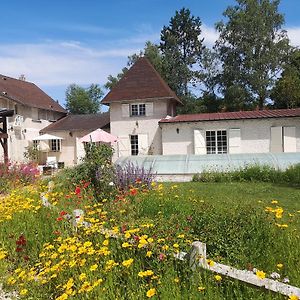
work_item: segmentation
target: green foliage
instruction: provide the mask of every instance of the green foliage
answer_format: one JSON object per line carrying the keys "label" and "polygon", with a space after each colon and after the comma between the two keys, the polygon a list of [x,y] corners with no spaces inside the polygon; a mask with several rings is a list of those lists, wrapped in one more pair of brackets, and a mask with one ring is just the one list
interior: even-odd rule
{"label": "green foliage", "polygon": [[100,100],[103,95],[101,88],[97,84],[93,84],[88,88],[86,89],[75,84],[71,84],[66,91],[66,107],[67,111],[73,114],[93,114],[99,112],[100,108]]}
{"label": "green foliage", "polygon": [[276,83],[271,93],[271,98],[274,102],[274,108],[293,108],[300,107],[300,50],[296,49],[291,53],[289,61],[285,66],[280,78]]}
{"label": "green foliage", "polygon": [[82,166],[85,170],[84,172],[87,174],[95,190],[95,196],[99,199],[107,197],[113,192],[114,188],[110,183],[112,183],[114,179],[114,171],[111,159],[112,159],[113,150],[110,146],[103,144],[98,145],[94,143],[86,143],[85,148],[86,154],[83,160],[83,166]]}
{"label": "green foliage", "polygon": [[25,149],[26,149],[23,154],[24,158],[31,162],[33,162],[38,163],[39,159],[39,151],[36,147],[32,146],[25,147]]}
{"label": "green foliage", "polygon": [[280,28],[284,23],[284,17],[278,11],[279,0],[237,0],[237,5],[228,7],[223,14],[229,20],[225,23],[220,21],[216,26],[220,36],[216,44],[216,48],[223,66],[223,71],[220,80],[223,93],[228,100],[234,101],[234,97],[230,98],[226,95],[239,95],[237,103],[231,106],[230,110],[238,110],[247,106],[246,100],[249,99],[253,105],[258,105],[261,110],[264,107],[266,99],[268,98],[270,90],[287,57],[289,49],[289,42],[286,32]]}
{"label": "green foliage", "polygon": [[269,166],[251,165],[236,170],[224,172],[225,171],[220,171],[206,170],[199,174],[194,175],[192,181],[207,182],[242,182],[246,181],[267,182],[289,184],[299,185],[300,181],[300,163],[289,167],[284,171],[279,170]]}
{"label": "green foliage", "polygon": [[195,81],[198,73],[193,69],[200,61],[204,48],[203,43],[203,39],[200,39],[201,29],[202,24],[199,17],[194,17],[191,13],[189,9],[183,8],[181,10],[175,12],[175,16],[170,19],[169,26],[164,26],[161,32],[161,41],[160,46],[163,56],[163,63],[164,71],[168,83],[178,96],[187,96],[189,93],[189,85]]}

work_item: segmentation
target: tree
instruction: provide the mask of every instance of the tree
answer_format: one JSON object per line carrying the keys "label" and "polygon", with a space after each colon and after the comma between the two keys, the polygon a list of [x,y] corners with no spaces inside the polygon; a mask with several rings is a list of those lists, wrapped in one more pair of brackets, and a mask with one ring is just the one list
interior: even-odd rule
{"label": "tree", "polygon": [[163,57],[163,72],[166,76],[166,80],[169,85],[175,92],[178,96],[182,98],[191,96],[189,89],[189,85],[195,83],[197,76],[197,72],[193,68],[200,62],[202,54],[204,48],[203,44],[203,39],[200,39],[201,29],[202,24],[199,17],[192,16],[189,9],[182,8],[180,11],[176,11],[175,16],[170,19],[169,26],[164,26],[161,32],[161,40],[160,47]]}
{"label": "tree", "polygon": [[144,56],[144,57],[148,58],[151,63],[159,74],[165,79],[165,77],[163,71],[162,63],[162,58],[160,50],[158,45],[154,44],[149,41],[145,42],[145,46],[144,50],[132,55],[128,57],[127,67],[124,67],[120,73],[115,76],[110,75],[109,74],[107,83],[105,84],[105,88],[111,90],[116,84],[123,76],[128,70],[130,66],[132,66],[139,58]]}
{"label": "tree", "polygon": [[101,88],[97,84],[93,84],[88,88],[86,89],[75,84],[71,84],[66,91],[66,107],[67,111],[73,114],[89,114],[96,113],[100,111],[100,100],[103,95]]}
{"label": "tree", "polygon": [[276,83],[271,93],[271,98],[274,102],[274,108],[291,108],[300,107],[300,49],[295,49],[291,54],[289,62],[285,66],[280,78]]}
{"label": "tree", "polygon": [[228,19],[227,23],[221,22],[217,23],[216,28],[219,31],[220,35],[215,47],[222,63],[223,70],[220,78],[221,90],[224,96],[226,103],[226,98],[234,96],[239,98],[236,105],[231,105],[231,110],[235,110],[258,105],[262,110],[272,87],[286,60],[289,49],[289,43],[286,32],[280,28],[284,23],[284,16],[278,12],[278,6],[281,0],[237,0],[237,5],[228,7],[223,14]]}

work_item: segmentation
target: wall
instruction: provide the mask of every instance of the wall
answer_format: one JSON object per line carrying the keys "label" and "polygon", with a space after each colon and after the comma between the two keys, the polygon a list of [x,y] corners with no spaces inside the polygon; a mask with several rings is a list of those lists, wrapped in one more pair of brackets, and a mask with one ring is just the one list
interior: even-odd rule
{"label": "wall", "polygon": [[[47,126],[53,122],[46,120],[38,120],[38,109],[31,107],[18,104],[10,100],[4,98],[0,98],[0,107],[3,107],[14,110],[18,113],[12,117],[8,118],[8,148],[9,156],[10,160],[19,162],[24,161],[24,153],[26,149],[31,143],[32,139],[39,135],[39,131]],[[65,114],[54,112],[53,118],[57,119]],[[23,116],[19,124],[16,124],[16,120],[17,116]],[[3,150],[0,145],[0,160],[4,159],[3,158]]]}
{"label": "wall", "polygon": [[[215,121],[196,122],[176,123],[161,123],[162,133],[163,154],[194,154],[194,129],[209,130],[217,130],[226,129],[228,134],[228,129],[240,128],[241,140],[240,153],[265,153],[270,152],[270,139],[271,127],[276,126],[296,127],[296,151],[300,153],[300,118],[271,118],[267,119],[243,120]],[[179,129],[179,133],[177,133],[177,128]]]}
{"label": "wall", "polygon": [[[117,103],[110,103],[110,110],[111,134],[116,136],[122,139],[117,147],[115,147],[115,158],[119,156],[118,149],[120,147],[120,143],[122,142],[126,143],[126,148],[128,148],[127,155],[130,155],[130,148],[129,135],[139,135],[146,134],[148,139],[148,151],[146,151],[146,154],[153,154],[158,155],[162,154],[162,150],[161,129],[158,125],[159,120],[167,116],[170,100],[162,99],[152,101],[153,103],[153,115],[149,116],[141,116],[129,117],[131,116],[124,117],[122,114],[122,104],[125,104],[127,102]],[[133,103],[146,103],[148,102],[142,101],[134,101]]]}

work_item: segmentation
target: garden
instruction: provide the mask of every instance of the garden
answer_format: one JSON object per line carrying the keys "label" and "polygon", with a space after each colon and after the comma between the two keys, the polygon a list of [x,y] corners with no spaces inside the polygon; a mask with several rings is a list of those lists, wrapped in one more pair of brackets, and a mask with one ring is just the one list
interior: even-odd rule
{"label": "garden", "polygon": [[204,174],[203,178],[197,175],[192,183],[158,183],[151,171],[142,169],[129,164],[123,169],[114,167],[111,163],[111,149],[103,145],[90,147],[82,164],[71,169],[66,169],[51,177],[41,178],[33,164],[1,166],[0,196],[0,282],[6,294],[12,298],[29,299],[222,299],[298,299],[296,295],[285,296],[264,289],[260,289],[200,267],[195,269],[190,268],[188,260],[176,259],[176,253],[189,252],[194,241],[200,241],[207,244],[207,262],[209,266],[220,263],[251,272],[259,279],[270,278],[300,288],[300,190],[296,180],[300,173],[300,166],[295,166],[286,173],[275,176],[270,169],[247,170],[247,174],[220,176]]}

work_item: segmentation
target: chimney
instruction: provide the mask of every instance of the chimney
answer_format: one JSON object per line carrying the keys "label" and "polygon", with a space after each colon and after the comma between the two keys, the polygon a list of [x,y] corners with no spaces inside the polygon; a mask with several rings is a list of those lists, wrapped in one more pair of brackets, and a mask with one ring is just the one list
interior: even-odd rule
{"label": "chimney", "polygon": [[18,79],[22,81],[26,81],[26,78],[24,74],[21,74]]}

